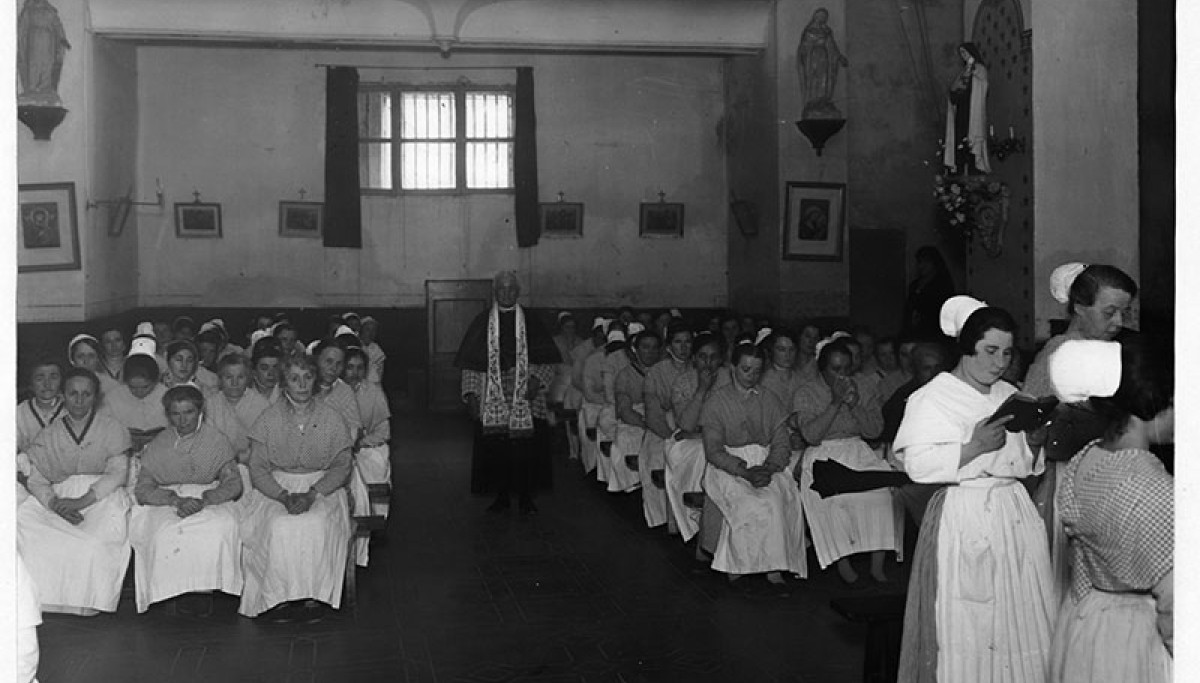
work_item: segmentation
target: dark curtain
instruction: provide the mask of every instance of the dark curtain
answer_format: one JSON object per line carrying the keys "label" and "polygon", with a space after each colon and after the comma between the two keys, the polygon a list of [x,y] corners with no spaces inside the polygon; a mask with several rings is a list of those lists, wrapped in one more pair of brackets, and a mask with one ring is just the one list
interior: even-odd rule
{"label": "dark curtain", "polygon": [[518,247],[534,247],[538,241],[540,233],[538,222],[538,184],[536,134],[536,119],[534,101],[534,87],[532,67],[518,67],[515,98],[514,162],[515,196],[514,208]]}
{"label": "dark curtain", "polygon": [[328,67],[327,71],[326,116],[325,196],[323,242],[326,247],[361,248],[362,243],[359,166],[358,116],[357,110],[359,77],[356,69],[349,67]]}

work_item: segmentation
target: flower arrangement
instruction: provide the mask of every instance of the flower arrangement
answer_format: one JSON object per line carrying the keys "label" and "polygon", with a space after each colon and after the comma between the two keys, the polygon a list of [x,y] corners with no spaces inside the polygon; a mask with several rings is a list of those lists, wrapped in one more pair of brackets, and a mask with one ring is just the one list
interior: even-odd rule
{"label": "flower arrangement", "polygon": [[948,225],[961,231],[968,239],[978,227],[978,212],[982,206],[1000,204],[1007,210],[1007,200],[1010,194],[1009,188],[1003,183],[989,179],[985,176],[947,176],[939,174],[934,178],[934,197]]}

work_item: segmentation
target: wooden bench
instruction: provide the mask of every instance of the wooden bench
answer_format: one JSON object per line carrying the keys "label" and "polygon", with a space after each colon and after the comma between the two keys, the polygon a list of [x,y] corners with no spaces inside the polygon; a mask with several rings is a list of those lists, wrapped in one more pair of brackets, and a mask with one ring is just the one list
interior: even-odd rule
{"label": "wooden bench", "polygon": [[900,655],[906,597],[904,593],[883,595],[838,598],[830,601],[831,608],[849,621],[867,624],[867,633],[864,651],[863,683],[891,683],[896,682]]}

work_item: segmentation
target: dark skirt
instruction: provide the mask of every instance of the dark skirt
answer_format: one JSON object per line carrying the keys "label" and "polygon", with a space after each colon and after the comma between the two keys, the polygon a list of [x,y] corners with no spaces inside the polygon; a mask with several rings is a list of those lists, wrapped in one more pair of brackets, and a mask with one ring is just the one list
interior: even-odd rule
{"label": "dark skirt", "polygon": [[550,428],[546,420],[534,419],[534,434],[526,438],[511,438],[506,435],[483,435],[481,423],[475,422],[471,474],[471,493],[478,495],[498,493],[508,493],[522,495],[552,489],[552,463],[550,449]]}

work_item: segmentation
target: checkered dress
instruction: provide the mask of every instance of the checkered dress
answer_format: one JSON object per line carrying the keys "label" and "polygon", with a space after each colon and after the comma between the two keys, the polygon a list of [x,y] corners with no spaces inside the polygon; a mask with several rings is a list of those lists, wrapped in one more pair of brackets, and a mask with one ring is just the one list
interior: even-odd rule
{"label": "checkered dress", "polygon": [[1174,516],[1173,479],[1154,455],[1146,451],[1133,449],[1109,452],[1093,442],[1067,464],[1062,474],[1056,501],[1069,539],[1072,558],[1072,595],[1077,601],[1093,588],[1110,592],[1147,591],[1154,587],[1173,567],[1173,526]]}

